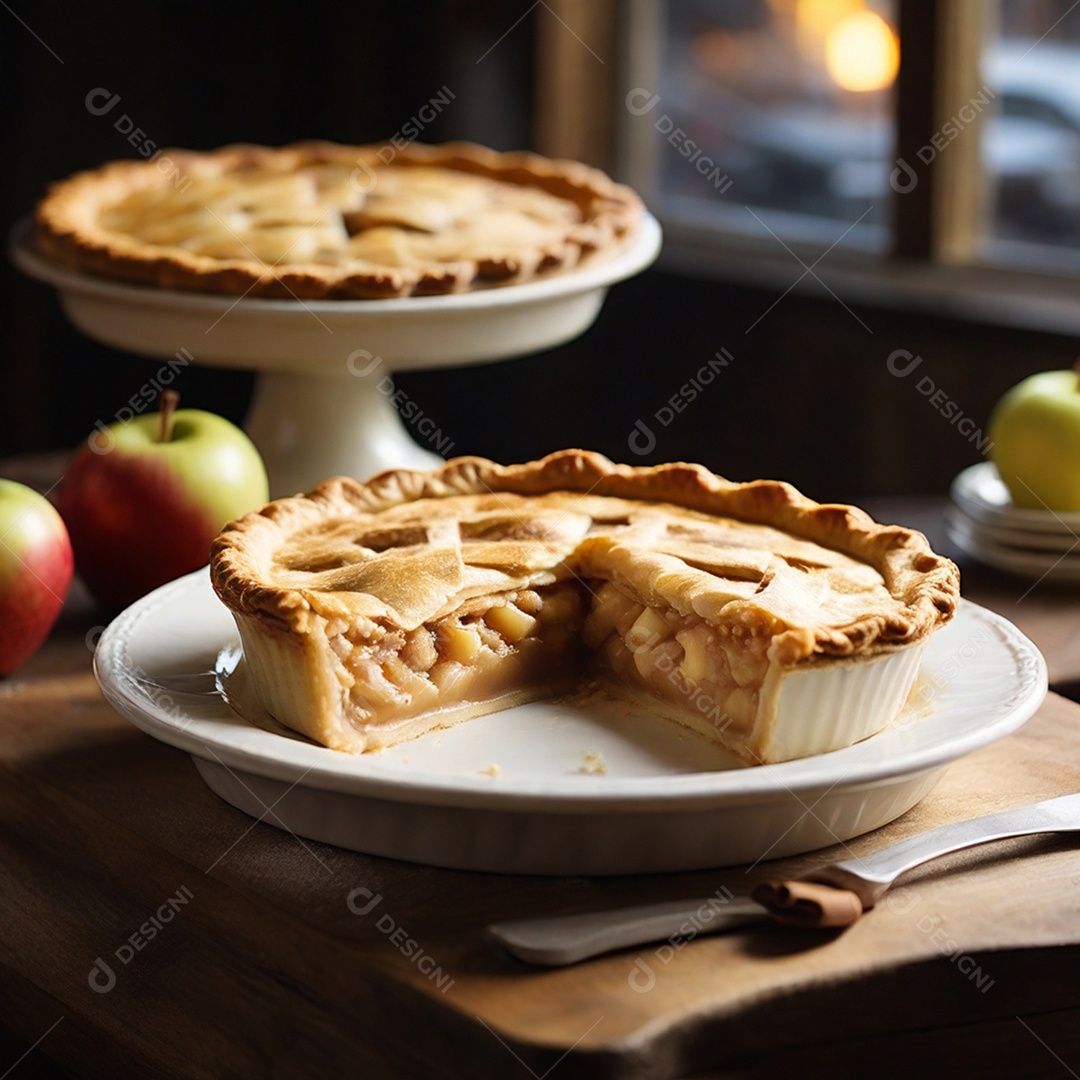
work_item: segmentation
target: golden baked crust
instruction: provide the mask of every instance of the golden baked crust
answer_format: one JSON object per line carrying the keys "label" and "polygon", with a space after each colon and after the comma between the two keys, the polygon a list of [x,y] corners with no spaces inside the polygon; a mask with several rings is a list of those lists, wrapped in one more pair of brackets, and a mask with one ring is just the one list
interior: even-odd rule
{"label": "golden baked crust", "polygon": [[[290,630],[302,625],[310,601],[298,590],[265,583],[254,553],[277,549],[286,538],[331,517],[378,514],[402,504],[457,495],[488,495],[504,492],[527,497],[565,491],[569,513],[576,501],[574,493],[669,504],[703,513],[771,527],[846,554],[877,569],[897,606],[892,611],[871,611],[843,626],[817,626],[812,635],[783,640],[780,656],[789,664],[816,653],[838,657],[916,642],[953,616],[959,596],[958,572],[950,560],[933,552],[923,534],[900,526],[880,525],[856,507],[812,502],[787,483],[777,481],[729,482],[694,464],[676,463],[647,467],[617,465],[597,453],[572,448],[526,464],[505,466],[480,457],[460,457],[432,472],[391,469],[362,484],[346,477],[327,480],[305,495],[281,499],[226,526],[214,544],[211,562],[213,584],[220,597],[232,610],[264,620],[270,626]],[[644,581],[655,569],[645,564],[639,577]]]}
{"label": "golden baked crust", "polygon": [[501,153],[473,144],[411,145],[391,155],[380,145],[356,147],[313,141],[277,148],[237,144],[209,152],[167,151],[168,170],[151,161],[116,161],[52,185],[35,214],[35,242],[46,257],[71,269],[135,283],[187,291],[300,299],[377,298],[438,294],[519,282],[575,267],[584,256],[616,248],[636,230],[644,208],[635,193],[591,167],[523,152]]}
{"label": "golden baked crust", "polygon": [[[213,544],[210,573],[215,590],[236,617],[247,650],[273,641],[274,659],[262,665],[265,680],[298,662],[292,680],[309,684],[295,700],[286,685],[270,695],[281,720],[330,745],[353,750],[388,744],[427,730],[414,709],[406,726],[382,725],[376,706],[341,704],[365,677],[406,685],[416,672],[397,669],[394,650],[443,648],[463,614],[501,630],[509,620],[511,640],[548,631],[547,616],[568,627],[562,634],[605,656],[618,681],[649,696],[662,672],[669,711],[721,686],[727,702],[723,724],[691,724],[753,760],[770,760],[785,752],[770,741],[784,673],[875,660],[917,644],[954,615],[959,595],[958,571],[950,561],[934,553],[921,533],[879,524],[855,507],[814,503],[783,482],[731,483],[696,465],[678,463],[647,468],[618,465],[588,450],[565,450],[528,464],[505,466],[477,457],[458,458],[432,472],[390,470],[363,484],[342,477],[326,481],[307,495],[281,499],[227,526]],[[377,662],[345,669],[321,664],[329,640],[337,653],[369,645]],[[437,658],[433,653],[419,674],[427,679]],[[504,697],[521,687],[498,683]],[[490,711],[473,702],[465,714]],[[311,712],[336,714],[332,724]]]}

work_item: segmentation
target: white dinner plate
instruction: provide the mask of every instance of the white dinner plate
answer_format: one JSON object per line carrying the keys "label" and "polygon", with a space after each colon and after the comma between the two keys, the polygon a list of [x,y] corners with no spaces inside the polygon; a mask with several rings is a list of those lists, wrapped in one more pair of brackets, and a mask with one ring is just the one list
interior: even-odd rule
{"label": "white dinner plate", "polygon": [[1062,550],[1042,550],[1035,547],[1024,549],[998,542],[979,527],[978,523],[961,514],[946,515],[946,533],[949,539],[962,550],[984,564],[1029,579],[1043,578],[1059,582],[1080,582],[1080,536]]}
{"label": "white dinner plate", "polygon": [[968,467],[956,476],[951,486],[951,498],[968,516],[978,522],[1028,533],[1050,533],[1075,539],[1080,536],[1080,513],[1018,508],[1013,505],[1010,494],[992,462],[986,461]]}
{"label": "white dinner plate", "polygon": [[1033,530],[1029,531],[993,524],[970,517],[954,504],[946,508],[945,515],[946,524],[958,532],[968,531],[980,541],[1023,554],[1050,555],[1075,555],[1080,559],[1080,537],[1066,532],[1060,533]]}
{"label": "white dinner plate", "polygon": [[474,720],[376,754],[354,756],[326,749],[284,730],[253,704],[234,668],[239,649],[232,617],[213,594],[205,569],[164,586],[131,606],[110,625],[100,640],[94,663],[103,692],[118,711],[146,733],[190,753],[205,781],[219,796],[250,814],[294,834],[365,852],[456,868],[516,873],[603,874],[686,870],[756,861],[815,849],[872,830],[904,813],[931,789],[948,763],[1014,731],[1035,712],[1047,690],[1046,666],[1036,647],[1005,619],[964,601],[954,621],[931,637],[911,702],[890,728],[850,748],[776,765],[747,767],[677,725],[621,702],[533,703]]}

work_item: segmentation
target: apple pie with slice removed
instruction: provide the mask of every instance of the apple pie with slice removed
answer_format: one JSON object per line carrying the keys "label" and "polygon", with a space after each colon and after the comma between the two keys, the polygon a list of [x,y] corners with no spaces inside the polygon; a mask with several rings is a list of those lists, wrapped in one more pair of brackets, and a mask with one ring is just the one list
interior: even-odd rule
{"label": "apple pie with slice removed", "polygon": [[211,575],[215,590],[236,618],[252,683],[262,705],[282,723],[333,749],[357,752],[380,748],[524,701],[559,695],[596,680],[732,749],[748,764],[786,760],[848,745],[884,727],[902,708],[916,677],[922,644],[955,612],[959,591],[957,567],[931,550],[921,533],[879,524],[854,507],[816,504],[782,482],[732,483],[692,464],[622,467],[594,453],[567,449],[526,465],[502,466],[481,458],[458,458],[432,472],[390,471],[364,484],[341,478],[326,481],[307,495],[279,500],[225,527],[212,548]]}

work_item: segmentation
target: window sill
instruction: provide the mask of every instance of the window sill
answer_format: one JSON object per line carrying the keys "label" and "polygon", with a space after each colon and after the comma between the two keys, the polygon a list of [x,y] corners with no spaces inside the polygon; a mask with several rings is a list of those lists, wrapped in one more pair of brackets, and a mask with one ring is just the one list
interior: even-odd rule
{"label": "window sill", "polygon": [[660,259],[661,268],[735,283],[829,298],[829,289],[844,303],[938,316],[956,320],[1080,337],[1080,278],[985,266],[957,266],[872,256],[859,252],[790,242],[788,251],[775,239],[764,243],[727,235],[719,239],[677,222],[665,221],[665,244]]}

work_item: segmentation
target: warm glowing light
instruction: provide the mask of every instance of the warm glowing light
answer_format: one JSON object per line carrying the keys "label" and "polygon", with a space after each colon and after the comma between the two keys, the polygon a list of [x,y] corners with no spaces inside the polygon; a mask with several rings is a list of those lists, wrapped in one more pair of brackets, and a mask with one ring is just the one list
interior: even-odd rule
{"label": "warm glowing light", "polygon": [[853,91],[871,91],[887,88],[895,79],[899,64],[899,46],[895,35],[887,23],[874,12],[864,11],[845,18],[829,33],[826,43],[826,63],[829,74],[841,88]]}
{"label": "warm glowing light", "polygon": [[795,15],[798,31],[804,38],[822,40],[842,22],[853,15],[864,11],[866,6],[864,0],[797,0]]}

